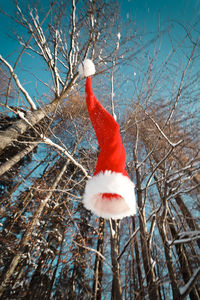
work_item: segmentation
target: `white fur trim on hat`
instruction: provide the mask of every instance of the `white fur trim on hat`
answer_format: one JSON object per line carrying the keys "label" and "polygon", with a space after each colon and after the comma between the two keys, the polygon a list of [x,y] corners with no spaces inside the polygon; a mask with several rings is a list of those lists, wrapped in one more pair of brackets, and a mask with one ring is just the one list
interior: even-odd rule
{"label": "white fur trim on hat", "polygon": [[[104,218],[121,219],[124,217],[134,215],[136,212],[136,204],[134,188],[135,187],[131,180],[126,176],[120,173],[109,171],[104,171],[94,176],[87,181],[84,194],[83,201],[85,207],[90,210],[97,215]],[[102,197],[102,193],[108,193],[117,194],[121,196],[108,199]]]}

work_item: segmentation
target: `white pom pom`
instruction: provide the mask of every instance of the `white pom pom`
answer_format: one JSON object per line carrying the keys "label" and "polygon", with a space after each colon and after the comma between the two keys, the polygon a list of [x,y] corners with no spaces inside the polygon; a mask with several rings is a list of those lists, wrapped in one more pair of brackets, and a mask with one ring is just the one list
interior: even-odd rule
{"label": "white pom pom", "polygon": [[79,74],[83,77],[87,77],[92,75],[95,74],[95,67],[93,62],[91,62],[93,61],[89,59],[85,59],[79,66],[78,68]]}

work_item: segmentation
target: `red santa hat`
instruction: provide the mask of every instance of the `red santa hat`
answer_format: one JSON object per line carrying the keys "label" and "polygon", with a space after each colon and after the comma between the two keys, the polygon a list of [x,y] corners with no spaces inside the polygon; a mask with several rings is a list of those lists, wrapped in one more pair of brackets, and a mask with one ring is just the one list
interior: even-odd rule
{"label": "red santa hat", "polygon": [[90,210],[98,216],[104,218],[121,219],[124,217],[134,215],[136,212],[136,203],[133,183],[130,179],[125,169],[126,159],[126,152],[121,140],[119,124],[115,120],[103,107],[96,98],[93,93],[91,85],[91,77],[89,76],[95,74],[95,68],[93,62],[87,59],[79,66],[79,73],[84,76],[87,77],[85,90],[86,94],[86,102],[91,122],[95,131],[98,142],[99,143],[100,151],[97,161],[96,168],[93,177],[87,181],[83,198],[83,202],[85,207]]}

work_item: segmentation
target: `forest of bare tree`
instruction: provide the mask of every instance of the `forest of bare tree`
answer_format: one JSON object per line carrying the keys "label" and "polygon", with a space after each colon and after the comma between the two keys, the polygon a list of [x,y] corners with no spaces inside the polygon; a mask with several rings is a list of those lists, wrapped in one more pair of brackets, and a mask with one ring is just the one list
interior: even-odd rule
{"label": "forest of bare tree", "polygon": [[[35,1],[15,1],[15,15],[11,16],[4,12],[17,26],[12,35],[20,42],[15,61],[0,54],[0,245],[0,299],[110,299],[115,300],[126,299],[143,300],[200,299],[200,149],[199,130],[200,124],[199,101],[200,71],[199,67],[200,47],[200,18],[189,24],[169,24],[165,27],[160,25],[155,33],[142,32],[130,18],[125,21],[120,18],[120,9],[115,1],[96,0],[86,1],[52,1],[45,5]],[[83,207],[82,200],[86,180],[93,174],[98,153],[98,147],[85,102],[84,86],[85,80],[78,75],[78,66],[86,58],[93,59],[97,72],[92,78],[94,90],[99,100],[111,114],[116,114],[127,155],[127,172],[134,183],[137,203],[137,215],[119,220],[108,220],[98,217]],[[166,55],[162,55],[161,49],[166,36],[171,42],[171,47]],[[37,67],[31,71],[26,65],[24,57],[28,57]],[[20,78],[22,73],[34,83],[27,87]],[[180,37],[174,36],[173,27],[179,25],[183,33]]]}

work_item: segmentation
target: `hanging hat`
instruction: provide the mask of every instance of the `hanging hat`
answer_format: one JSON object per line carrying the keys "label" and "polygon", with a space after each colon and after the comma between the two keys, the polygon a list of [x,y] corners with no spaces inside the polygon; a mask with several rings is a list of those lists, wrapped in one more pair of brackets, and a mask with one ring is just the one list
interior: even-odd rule
{"label": "hanging hat", "polygon": [[86,102],[91,122],[95,131],[98,142],[100,148],[100,152],[98,157],[95,171],[93,177],[86,182],[85,192],[83,198],[83,202],[85,207],[90,210],[98,216],[105,218],[120,219],[124,217],[134,215],[136,212],[136,203],[133,183],[130,179],[125,169],[126,159],[126,152],[121,140],[119,124],[115,120],[103,107],[94,96],[91,85],[91,77],[89,76],[95,74],[95,67],[91,60],[86,59],[79,68],[79,73],[87,77],[85,90],[86,94]]}

